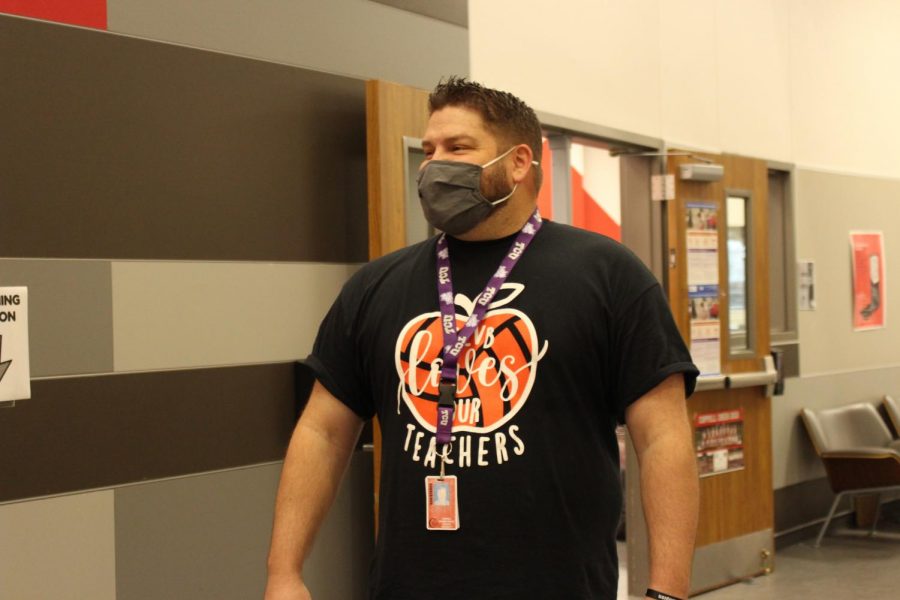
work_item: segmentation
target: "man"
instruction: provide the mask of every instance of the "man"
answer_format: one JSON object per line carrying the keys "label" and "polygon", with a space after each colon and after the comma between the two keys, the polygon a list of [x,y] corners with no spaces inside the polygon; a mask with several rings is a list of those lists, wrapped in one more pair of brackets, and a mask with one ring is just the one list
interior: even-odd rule
{"label": "man", "polygon": [[[621,506],[615,424],[626,421],[640,459],[644,506],[650,537],[650,598],[687,597],[697,515],[698,487],[684,393],[692,391],[697,372],[676,329],[659,284],[635,256],[606,237],[539,219],[535,209],[540,179],[541,128],[533,111],[513,95],[454,78],[437,86],[429,100],[430,116],[422,147],[427,155],[417,182],[425,216],[445,234],[374,261],[352,276],[323,322],[309,363],[318,379],[290,444],[279,488],[269,566],[267,600],[311,598],[299,576],[317,528],[330,505],[364,420],[378,414],[383,436],[379,531],[369,596],[378,599],[596,599],[615,599],[618,570],[614,537]],[[448,486],[450,506],[436,504],[435,486]]]}

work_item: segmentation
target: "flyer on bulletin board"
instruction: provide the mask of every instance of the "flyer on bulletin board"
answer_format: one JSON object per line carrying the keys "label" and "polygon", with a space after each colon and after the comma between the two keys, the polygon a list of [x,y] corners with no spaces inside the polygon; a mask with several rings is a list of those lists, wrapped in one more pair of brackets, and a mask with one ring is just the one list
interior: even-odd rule
{"label": "flyer on bulletin board", "polygon": [[853,329],[859,331],[882,328],[886,326],[886,289],[883,236],[882,232],[872,232],[850,231],[850,237],[852,256],[853,310]]}
{"label": "flyer on bulletin board", "polygon": [[699,475],[705,477],[744,469],[744,455],[743,432],[744,417],[742,407],[723,411],[695,414],[694,419],[695,445]]}
{"label": "flyer on bulletin board", "polygon": [[686,228],[688,297],[690,314],[690,349],[693,360],[702,375],[716,375],[721,372],[720,339],[721,335],[719,313],[719,239],[717,223],[717,204],[710,202],[691,201],[686,203]]}
{"label": "flyer on bulletin board", "polygon": [[686,209],[686,240],[688,271],[688,285],[718,285],[718,244],[717,211],[716,204],[707,202],[686,202]]}
{"label": "flyer on bulletin board", "polygon": [[690,311],[691,356],[693,361],[702,375],[716,375],[721,372],[719,302],[717,285],[708,286],[689,286],[688,290]]}

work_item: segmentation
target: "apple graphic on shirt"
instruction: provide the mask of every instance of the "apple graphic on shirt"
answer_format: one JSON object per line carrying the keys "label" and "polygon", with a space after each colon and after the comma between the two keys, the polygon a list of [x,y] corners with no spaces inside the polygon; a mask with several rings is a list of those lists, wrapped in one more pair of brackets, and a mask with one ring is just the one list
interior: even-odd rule
{"label": "apple graphic on shirt", "polygon": [[[485,434],[502,426],[513,418],[527,401],[535,379],[539,362],[547,352],[548,342],[539,345],[534,325],[527,315],[508,305],[526,289],[522,283],[504,283],[476,330],[460,354],[458,365],[456,408],[454,412],[453,431]],[[410,320],[398,336],[395,352],[395,362],[400,381],[398,385],[398,413],[401,401],[405,404],[422,427],[432,432],[436,429],[438,389],[441,374],[443,342],[440,311],[420,315]],[[457,331],[462,328],[473,312],[477,301],[457,293],[454,299]]]}

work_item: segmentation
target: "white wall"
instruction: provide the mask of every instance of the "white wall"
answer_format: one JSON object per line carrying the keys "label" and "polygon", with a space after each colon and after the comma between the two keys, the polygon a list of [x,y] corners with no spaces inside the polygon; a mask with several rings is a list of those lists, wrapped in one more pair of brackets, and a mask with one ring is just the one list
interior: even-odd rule
{"label": "white wall", "polygon": [[494,0],[487,2],[469,1],[471,77],[520,95],[539,110],[664,139],[672,145],[792,162],[802,166],[861,174],[900,177],[900,119],[895,115],[900,98],[900,47],[896,33],[900,28],[900,3],[893,0],[696,0],[689,2],[674,0],[562,0],[553,3]]}
{"label": "white wall", "polygon": [[795,148],[794,159],[800,165],[865,175],[900,177],[900,116],[897,111],[900,106],[900,3],[895,0],[791,0],[791,34],[792,130]]}

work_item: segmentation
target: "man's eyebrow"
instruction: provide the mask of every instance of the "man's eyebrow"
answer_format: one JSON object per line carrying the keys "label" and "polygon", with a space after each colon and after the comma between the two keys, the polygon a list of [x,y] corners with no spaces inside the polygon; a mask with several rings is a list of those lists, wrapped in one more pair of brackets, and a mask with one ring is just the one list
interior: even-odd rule
{"label": "man's eyebrow", "polygon": [[475,138],[469,135],[463,134],[458,135],[449,137],[444,140],[446,144],[453,144],[463,142],[470,144],[476,143]]}
{"label": "man's eyebrow", "polygon": [[[446,137],[441,140],[441,143],[447,145],[451,145],[459,143],[467,143],[465,144],[475,145],[478,141],[473,137],[466,134],[459,134]],[[422,140],[423,146],[434,146],[435,142],[432,140],[427,138]]]}

